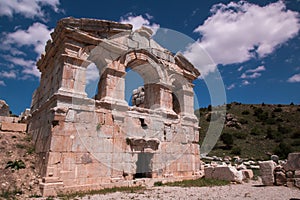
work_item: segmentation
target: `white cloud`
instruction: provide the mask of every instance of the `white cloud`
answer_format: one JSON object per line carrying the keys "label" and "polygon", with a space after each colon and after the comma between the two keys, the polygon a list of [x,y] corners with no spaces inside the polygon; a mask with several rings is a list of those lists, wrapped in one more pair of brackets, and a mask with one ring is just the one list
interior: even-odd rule
{"label": "white cloud", "polygon": [[227,87],[227,90],[231,90],[231,89],[235,88],[235,84],[234,83],[230,85]]}
{"label": "white cloud", "polygon": [[238,71],[242,71],[244,67],[242,66],[238,68]]}
{"label": "white cloud", "polygon": [[[263,7],[243,1],[237,2],[232,2],[226,5],[224,4],[217,4],[211,9],[212,15],[201,25],[194,30],[203,36],[197,41],[203,48],[207,50],[210,55],[217,64],[224,64],[222,65],[244,62],[256,56],[263,57],[272,53],[275,49],[277,47],[296,35],[300,28],[299,18],[299,13],[287,9],[283,1],[279,1],[275,3],[271,3]],[[197,48],[191,50],[192,53],[196,54],[194,57],[198,54]]]}
{"label": "white cloud", "polygon": [[87,67],[86,74],[86,80],[87,84],[88,84],[94,81],[99,80],[100,74],[99,76],[99,71],[97,67],[93,62],[92,64],[91,64]]}
{"label": "white cloud", "polygon": [[259,73],[260,72],[265,71],[267,69],[263,66],[258,66],[257,68],[253,69],[246,70],[246,72],[242,74],[240,78],[245,79],[249,78],[250,79],[254,79],[259,77],[263,74]]}
{"label": "white cloud", "polygon": [[296,74],[294,75],[287,80],[287,81],[291,83],[300,82],[300,74]]}
{"label": "white cloud", "polygon": [[217,66],[213,61],[206,51],[203,48],[199,42],[195,42],[188,46],[185,52],[183,52],[183,55],[198,69],[201,73],[201,77],[203,78],[209,74],[210,72],[214,72],[217,68]]}
{"label": "white cloud", "polygon": [[253,79],[257,78],[261,76],[261,73],[256,72],[252,74],[249,74],[243,73],[240,78],[245,79],[250,78],[248,79]]}
{"label": "white cloud", "polygon": [[8,72],[6,71],[4,71],[0,72],[0,77],[5,78],[12,78],[13,79],[17,77],[16,71],[12,70]]}
{"label": "white cloud", "polygon": [[252,73],[264,71],[267,69],[263,66],[258,66],[258,67],[254,69],[250,69],[245,72],[247,73]]}
{"label": "white cloud", "polygon": [[136,16],[132,16],[132,14],[130,14],[125,18],[121,17],[120,23],[128,23],[133,25],[133,30],[136,30],[142,27],[143,26],[150,28],[153,32],[153,36],[160,27],[160,25],[155,23],[150,23],[149,19],[150,20],[153,19],[153,16],[152,16],[147,13],[146,12],[146,17],[145,19],[142,15]]}
{"label": "white cloud", "polygon": [[0,16],[7,16],[11,17],[15,14],[19,14],[27,18],[31,18],[38,17],[44,19],[46,14],[43,8],[46,6],[51,7],[55,12],[59,12],[59,8],[58,7],[60,4],[59,0],[0,0]]}
{"label": "white cloud", "polygon": [[40,77],[40,73],[35,64],[36,62],[37,61],[30,60],[26,60],[22,58],[18,58],[10,56],[4,56],[5,59],[10,62],[16,65],[23,67],[22,72],[23,74],[28,75],[32,75],[36,77]]}
{"label": "white cloud", "polygon": [[[32,25],[26,30],[20,30],[20,29],[14,32],[10,33],[6,33],[5,39],[3,41],[3,45],[7,47],[4,48],[10,50],[14,50],[16,49],[11,46],[13,45],[18,46],[16,47],[29,46],[33,46],[36,53],[39,55],[44,52],[44,48],[46,43],[50,38],[50,33],[54,30],[52,29],[47,29],[49,28],[45,25],[37,22]],[[12,54],[16,54],[15,53],[11,51]],[[20,52],[16,53],[20,55]]]}
{"label": "white cloud", "polygon": [[1,80],[0,81],[0,86],[6,86],[5,82]]}
{"label": "white cloud", "polygon": [[242,83],[242,85],[249,85],[251,83],[249,81],[245,80],[243,80]]}

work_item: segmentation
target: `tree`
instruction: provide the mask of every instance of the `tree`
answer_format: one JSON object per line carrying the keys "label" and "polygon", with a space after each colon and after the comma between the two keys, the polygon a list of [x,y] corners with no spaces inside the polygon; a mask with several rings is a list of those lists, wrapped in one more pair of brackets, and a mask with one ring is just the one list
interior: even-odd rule
{"label": "tree", "polygon": [[228,149],[232,149],[231,148],[234,142],[233,140],[233,136],[229,133],[224,133],[221,135],[221,139]]}

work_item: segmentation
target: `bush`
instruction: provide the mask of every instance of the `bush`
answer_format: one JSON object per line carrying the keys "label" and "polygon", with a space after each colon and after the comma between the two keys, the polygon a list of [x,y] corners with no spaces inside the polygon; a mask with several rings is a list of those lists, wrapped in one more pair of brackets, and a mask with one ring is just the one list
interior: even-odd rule
{"label": "bush", "polygon": [[263,113],[263,110],[260,108],[255,108],[254,110],[254,114],[252,115],[257,116],[258,116]]}
{"label": "bush", "polygon": [[275,139],[275,137],[274,130],[273,130],[269,127],[268,126],[266,138],[269,139]]}
{"label": "bush", "polygon": [[231,154],[236,155],[241,155],[241,148],[239,147],[235,147],[231,150]]}
{"label": "bush", "polygon": [[237,132],[233,134],[234,137],[238,139],[246,139],[248,135],[247,133],[246,133]]}
{"label": "bush", "polygon": [[290,146],[283,142],[282,142],[274,149],[274,153],[280,157],[280,159],[284,159],[287,158],[288,154],[292,152],[292,148]]}
{"label": "bush", "polygon": [[271,125],[276,124],[276,120],[273,118],[269,118],[264,122],[267,124]]}
{"label": "bush", "polygon": [[284,134],[288,134],[291,130],[291,129],[280,125],[279,124],[277,129],[279,133]]}
{"label": "bush", "polygon": [[249,115],[251,113],[247,110],[243,111],[242,110],[242,115]]}
{"label": "bush", "polygon": [[282,108],[278,107],[280,108],[276,108],[275,107],[274,112],[282,112]]}
{"label": "bush", "polygon": [[230,149],[232,146],[234,142],[233,143],[233,138],[231,134],[229,133],[224,133],[221,135],[221,139],[228,149]]}
{"label": "bush", "polygon": [[212,111],[212,106],[210,105],[209,104],[207,110],[210,111]]}
{"label": "bush", "polygon": [[25,163],[21,160],[14,160],[16,161],[11,161],[7,162],[5,169],[9,168],[17,170],[26,168],[26,167]]}
{"label": "bush", "polygon": [[295,132],[294,132],[291,137],[291,138],[295,139],[300,138],[300,130],[299,130]]}
{"label": "bush", "polygon": [[297,139],[295,140],[290,144],[293,146],[300,146],[300,139]]}
{"label": "bush", "polygon": [[227,104],[226,107],[227,110],[230,110],[231,108],[231,104]]}
{"label": "bush", "polygon": [[242,124],[248,124],[248,120],[242,118],[238,121]]}
{"label": "bush", "polygon": [[261,130],[256,127],[252,129],[251,128],[250,134],[253,135],[260,135],[261,134]]}

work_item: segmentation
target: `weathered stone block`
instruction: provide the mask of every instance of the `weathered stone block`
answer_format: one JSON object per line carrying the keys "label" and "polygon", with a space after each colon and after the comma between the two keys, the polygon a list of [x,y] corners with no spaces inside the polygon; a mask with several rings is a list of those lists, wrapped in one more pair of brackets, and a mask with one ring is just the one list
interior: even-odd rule
{"label": "weathered stone block", "polygon": [[254,175],[253,176],[253,171],[250,169],[245,169],[241,170],[241,171],[243,175],[243,179],[252,179]]}
{"label": "weathered stone block", "polygon": [[275,174],[275,184],[278,185],[282,185],[286,184],[287,180],[285,173],[281,171],[277,171],[279,172],[275,172],[274,176]]}
{"label": "weathered stone block", "polygon": [[273,185],[275,180],[274,179],[274,175],[275,163],[272,161],[261,161],[263,162],[259,162],[260,170],[262,181],[263,184],[266,185]]}
{"label": "weathered stone block", "polygon": [[300,170],[300,152],[296,152],[298,153],[290,153],[288,156],[287,162],[284,166],[284,168],[286,171],[293,170],[291,171]]}
{"label": "weathered stone block", "polygon": [[218,166],[214,167],[209,167],[204,169],[205,177],[205,178],[209,178],[221,180],[226,180],[231,181],[242,182],[243,178],[243,174],[241,171],[237,171],[235,167],[229,166]]}
{"label": "weathered stone block", "polygon": [[1,125],[1,130],[4,131],[20,132],[26,132],[27,128],[27,124],[17,123],[2,122]]}

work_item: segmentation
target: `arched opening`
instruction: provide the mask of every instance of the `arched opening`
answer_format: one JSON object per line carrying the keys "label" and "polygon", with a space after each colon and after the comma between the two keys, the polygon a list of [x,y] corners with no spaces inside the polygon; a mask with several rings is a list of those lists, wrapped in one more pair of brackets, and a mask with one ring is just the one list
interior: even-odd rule
{"label": "arched opening", "polygon": [[174,92],[172,92],[172,108],[175,113],[178,114],[181,112],[179,100],[178,99]]}
{"label": "arched opening", "polygon": [[94,99],[98,92],[98,84],[100,80],[99,70],[95,64],[93,63],[92,63],[88,65],[86,69],[86,83],[85,92],[87,93],[87,97],[90,98]]}
{"label": "arched opening", "polygon": [[136,72],[129,67],[127,69],[126,67],[125,84],[125,99],[127,102],[129,106],[138,106],[142,104],[142,101],[144,97],[142,97],[141,91],[144,86],[144,81],[142,77]]}

